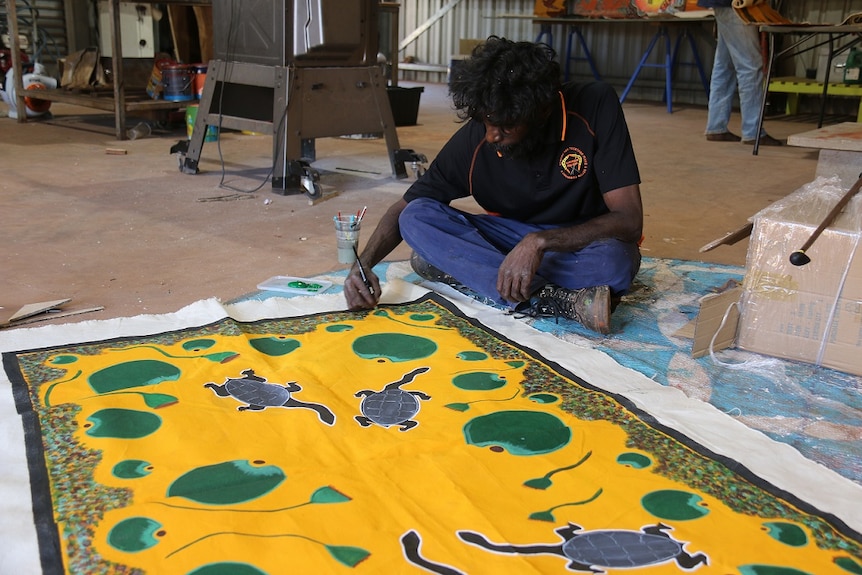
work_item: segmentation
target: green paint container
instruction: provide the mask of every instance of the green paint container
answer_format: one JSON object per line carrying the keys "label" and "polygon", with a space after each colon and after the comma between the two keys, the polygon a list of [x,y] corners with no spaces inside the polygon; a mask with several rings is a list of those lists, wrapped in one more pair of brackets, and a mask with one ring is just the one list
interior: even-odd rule
{"label": "green paint container", "polygon": [[[188,139],[192,138],[194,128],[196,121],[199,108],[199,104],[193,104],[186,107],[186,115],[187,133]],[[205,142],[212,142],[217,141],[219,136],[218,127],[213,125],[208,125],[204,139]]]}

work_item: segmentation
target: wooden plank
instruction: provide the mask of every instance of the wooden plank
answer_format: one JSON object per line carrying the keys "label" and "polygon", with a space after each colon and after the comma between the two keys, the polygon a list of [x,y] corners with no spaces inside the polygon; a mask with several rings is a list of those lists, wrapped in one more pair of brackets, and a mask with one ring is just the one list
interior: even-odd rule
{"label": "wooden plank", "polygon": [[[38,97],[43,100],[54,101],[112,112],[117,108],[111,93],[97,91],[84,93],[67,91],[62,89],[41,90]],[[163,110],[184,108],[189,102],[176,102],[150,99],[144,94],[140,94],[137,100],[131,95],[126,97],[125,107],[127,111]]]}
{"label": "wooden plank", "polygon": [[188,14],[186,6],[168,6],[168,13],[170,29],[174,47],[174,59],[182,63],[191,63],[190,57],[191,45],[189,40],[188,27]]}
{"label": "wooden plank", "polygon": [[788,139],[788,145],[813,148],[862,152],[862,124],[855,122],[846,122],[828,126],[817,129],[790,135]]}
{"label": "wooden plank", "polygon": [[66,310],[55,313],[45,314],[31,317],[15,322],[11,325],[0,324],[0,327],[11,327],[56,319],[103,310],[105,306],[97,306],[93,307],[71,310]]}
{"label": "wooden plank", "polygon": [[709,251],[721,245],[732,245],[749,236],[753,228],[753,224],[749,222],[743,226],[737,229],[727,233],[727,234],[705,245],[698,250],[702,253]]}
{"label": "wooden plank", "polygon": [[213,59],[213,15],[211,6],[196,6],[193,8],[197,24],[199,41],[200,45],[201,63],[207,63]]}
{"label": "wooden plank", "polygon": [[71,297],[62,299],[26,304],[4,321],[0,322],[0,326],[8,325],[21,320],[47,311],[63,305],[71,301]]}

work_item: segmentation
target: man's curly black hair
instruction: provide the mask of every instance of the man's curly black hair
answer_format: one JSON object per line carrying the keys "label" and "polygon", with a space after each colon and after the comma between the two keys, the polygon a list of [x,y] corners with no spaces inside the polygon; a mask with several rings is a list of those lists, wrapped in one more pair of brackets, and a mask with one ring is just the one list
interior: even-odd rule
{"label": "man's curly black hair", "polygon": [[486,41],[475,48],[470,57],[459,63],[450,77],[449,92],[459,118],[463,121],[473,118],[481,121],[486,118],[492,125],[503,126],[522,123],[533,124],[542,121],[556,98],[560,85],[560,66],[555,60],[556,52],[548,45],[522,41],[517,42],[491,35]]}

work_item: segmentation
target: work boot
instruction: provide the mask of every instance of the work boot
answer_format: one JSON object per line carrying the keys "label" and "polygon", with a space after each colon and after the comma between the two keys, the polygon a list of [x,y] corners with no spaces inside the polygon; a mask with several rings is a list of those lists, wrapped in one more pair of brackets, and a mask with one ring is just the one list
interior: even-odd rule
{"label": "work boot", "polygon": [[[759,144],[761,146],[782,146],[783,142],[767,134],[765,134],[760,137]],[[755,142],[755,138],[750,140],[743,140],[743,144],[749,145],[753,145]]]}
{"label": "work boot", "polygon": [[424,279],[435,282],[440,282],[452,286],[461,285],[455,278],[436,267],[431,264],[413,250],[410,260],[410,264],[415,273]]}
{"label": "work boot", "polygon": [[546,284],[535,297],[535,302],[531,306],[538,315],[557,317],[561,316],[578,322],[590,330],[607,335],[610,331],[611,300],[609,287],[605,285],[575,290],[563,288],[552,284]]}
{"label": "work boot", "polygon": [[739,142],[742,138],[728,131],[725,132],[706,134],[706,139],[713,142],[717,141],[726,142]]}

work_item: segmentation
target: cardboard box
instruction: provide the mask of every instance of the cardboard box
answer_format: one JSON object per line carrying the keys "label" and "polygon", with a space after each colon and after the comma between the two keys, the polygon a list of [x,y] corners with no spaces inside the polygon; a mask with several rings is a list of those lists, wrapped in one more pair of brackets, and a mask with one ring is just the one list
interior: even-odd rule
{"label": "cardboard box", "polygon": [[459,55],[466,57],[472,54],[473,50],[478,46],[484,43],[486,39],[459,39]]}
{"label": "cardboard box", "polygon": [[741,311],[737,335],[737,347],[753,352],[816,364],[862,376],[862,236],[862,194],[857,194],[831,224],[827,227],[806,252],[811,262],[801,266],[791,264],[789,256],[803,246],[847,191],[838,178],[819,178],[754,216],[741,302]]}

